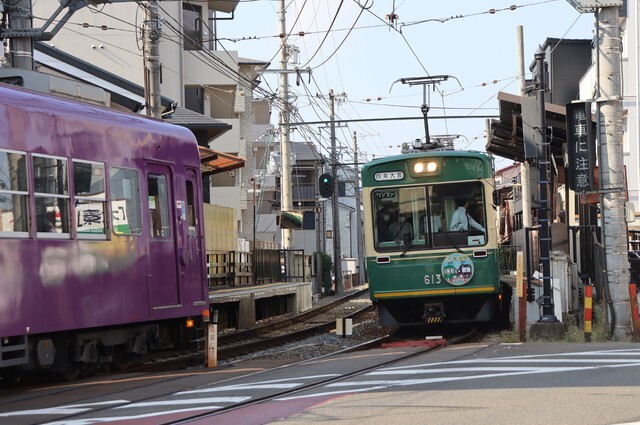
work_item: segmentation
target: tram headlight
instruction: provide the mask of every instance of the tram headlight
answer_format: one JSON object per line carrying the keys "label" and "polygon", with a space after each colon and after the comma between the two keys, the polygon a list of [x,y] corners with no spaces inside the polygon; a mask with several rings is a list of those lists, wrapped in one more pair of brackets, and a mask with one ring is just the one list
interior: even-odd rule
{"label": "tram headlight", "polygon": [[440,169],[438,161],[422,161],[414,163],[413,170],[415,174],[439,174]]}

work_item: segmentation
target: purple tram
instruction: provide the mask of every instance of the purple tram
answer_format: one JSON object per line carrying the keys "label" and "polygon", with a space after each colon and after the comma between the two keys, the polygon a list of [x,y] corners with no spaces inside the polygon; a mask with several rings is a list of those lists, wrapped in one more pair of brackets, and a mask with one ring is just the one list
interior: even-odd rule
{"label": "purple tram", "polygon": [[208,306],[201,197],[202,185],[198,147],[194,135],[187,129],[137,115],[121,113],[0,84],[0,376],[7,377],[29,370],[47,369],[70,377],[103,363],[123,364],[150,349],[176,346],[196,339]]}

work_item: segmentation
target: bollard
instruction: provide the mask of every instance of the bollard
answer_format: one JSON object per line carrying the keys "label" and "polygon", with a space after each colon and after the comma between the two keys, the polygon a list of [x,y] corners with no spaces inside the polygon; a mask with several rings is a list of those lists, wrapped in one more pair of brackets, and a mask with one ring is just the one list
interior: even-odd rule
{"label": "bollard", "polygon": [[217,367],[217,338],[218,316],[218,310],[212,310],[210,316],[210,322],[208,327],[207,350],[207,366],[211,368]]}
{"label": "bollard", "polygon": [[584,287],[584,336],[585,342],[591,342],[592,326],[592,286],[588,285]]}
{"label": "bollard", "polygon": [[633,340],[636,342],[640,341],[640,322],[638,302],[636,284],[632,282],[629,286],[630,303],[631,305],[632,320]]}
{"label": "bollard", "polygon": [[337,319],[336,320],[336,335],[342,336],[344,337],[353,335],[352,334],[352,319],[350,318],[339,318]]}

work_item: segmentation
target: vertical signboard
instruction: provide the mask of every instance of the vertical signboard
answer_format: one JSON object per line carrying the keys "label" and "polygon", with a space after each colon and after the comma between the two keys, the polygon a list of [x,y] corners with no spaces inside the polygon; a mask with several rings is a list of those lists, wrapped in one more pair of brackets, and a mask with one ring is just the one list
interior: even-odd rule
{"label": "vertical signboard", "polygon": [[567,165],[569,186],[572,190],[579,191],[595,190],[595,178],[594,174],[596,154],[595,151],[595,140],[591,115],[591,106],[590,102],[568,103],[566,109],[566,125],[569,163]]}
{"label": "vertical signboard", "polygon": [[536,97],[521,97],[522,119],[522,123],[525,159],[528,160],[537,160],[543,158],[543,149],[542,136],[539,129],[540,123],[540,114],[538,110],[538,103]]}

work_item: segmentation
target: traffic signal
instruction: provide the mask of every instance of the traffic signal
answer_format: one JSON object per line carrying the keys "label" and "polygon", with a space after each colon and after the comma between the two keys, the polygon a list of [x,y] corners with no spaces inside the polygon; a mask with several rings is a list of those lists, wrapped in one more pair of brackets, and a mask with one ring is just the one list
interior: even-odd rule
{"label": "traffic signal", "polygon": [[333,192],[333,180],[331,174],[325,173],[320,176],[319,181],[319,190],[321,197],[326,198],[330,197]]}

